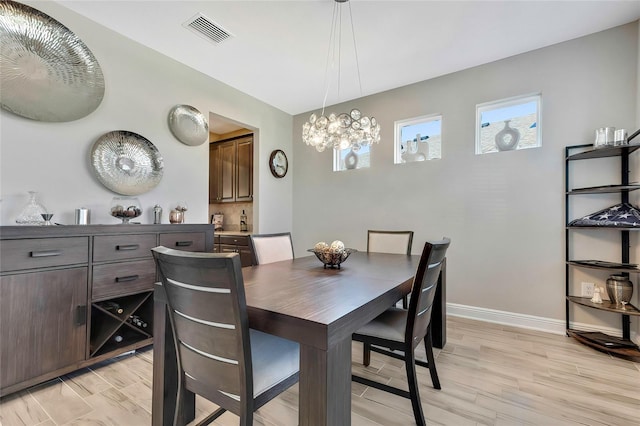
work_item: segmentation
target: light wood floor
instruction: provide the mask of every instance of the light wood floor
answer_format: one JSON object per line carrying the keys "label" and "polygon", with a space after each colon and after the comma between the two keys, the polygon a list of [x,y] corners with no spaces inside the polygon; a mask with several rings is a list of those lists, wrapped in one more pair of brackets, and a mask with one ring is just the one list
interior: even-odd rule
{"label": "light wood floor", "polygon": [[[439,425],[640,425],[640,364],[613,358],[584,346],[567,337],[451,317],[448,321],[448,340],[444,349],[436,352],[436,363],[442,387],[440,391],[433,390],[427,369],[418,368],[423,407],[429,424]],[[152,361],[152,351],[146,350],[95,366],[6,397],[0,401],[0,421],[3,426],[42,425],[108,425],[125,426],[150,425]],[[410,401],[403,398],[354,383],[352,387],[352,422],[354,426],[376,425],[389,426],[414,424]],[[396,386],[407,388],[402,362],[372,352],[372,365],[365,369],[361,364],[361,345],[353,344],[353,371]],[[257,411],[255,424],[269,426],[297,425],[298,387],[294,387]],[[210,403],[198,398],[197,407],[199,419],[216,408]],[[238,425],[238,418],[226,413],[213,424],[221,426]]]}

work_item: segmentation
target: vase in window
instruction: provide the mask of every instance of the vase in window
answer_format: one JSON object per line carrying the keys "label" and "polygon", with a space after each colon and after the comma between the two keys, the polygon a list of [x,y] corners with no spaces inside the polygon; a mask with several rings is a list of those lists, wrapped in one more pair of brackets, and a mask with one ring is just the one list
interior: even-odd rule
{"label": "vase in window", "polygon": [[505,125],[504,128],[496,134],[495,139],[496,146],[499,151],[503,151],[514,150],[517,146],[519,142],[520,138],[520,133],[518,129],[512,128],[509,124],[510,120],[504,120]]}
{"label": "vase in window", "polygon": [[42,215],[47,213],[46,209],[43,205],[38,202],[37,197],[38,193],[34,191],[28,191],[29,195],[29,199],[27,203],[20,212],[16,218],[16,223],[22,225],[41,225],[45,222]]}

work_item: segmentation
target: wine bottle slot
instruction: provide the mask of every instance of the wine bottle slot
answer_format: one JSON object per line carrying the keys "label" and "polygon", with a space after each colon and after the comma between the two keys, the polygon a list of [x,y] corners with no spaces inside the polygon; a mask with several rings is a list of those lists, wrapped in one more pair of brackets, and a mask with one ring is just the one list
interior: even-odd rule
{"label": "wine bottle slot", "polygon": [[106,301],[101,304],[102,307],[106,310],[113,313],[122,314],[124,311],[122,307],[117,303],[112,301]]}

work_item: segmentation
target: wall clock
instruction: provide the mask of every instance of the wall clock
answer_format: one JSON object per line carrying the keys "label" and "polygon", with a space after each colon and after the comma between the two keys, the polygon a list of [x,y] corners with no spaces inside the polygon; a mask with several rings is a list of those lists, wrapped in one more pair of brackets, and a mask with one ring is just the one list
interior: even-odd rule
{"label": "wall clock", "polygon": [[279,178],[283,178],[286,174],[288,170],[288,160],[283,150],[277,149],[272,151],[269,161],[270,170],[274,177]]}

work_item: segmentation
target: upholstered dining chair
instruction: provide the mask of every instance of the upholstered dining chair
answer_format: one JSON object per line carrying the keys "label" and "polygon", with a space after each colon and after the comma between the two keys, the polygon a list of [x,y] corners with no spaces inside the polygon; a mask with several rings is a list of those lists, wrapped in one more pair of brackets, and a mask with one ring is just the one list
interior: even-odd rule
{"label": "upholstered dining chair", "polygon": [[[364,365],[370,365],[370,351],[382,353],[392,357],[404,360],[408,382],[409,392],[355,375],[351,377],[356,382],[411,399],[416,425],[426,425],[421,404],[415,365],[425,366],[429,369],[433,386],[436,390],[441,388],[436,369],[432,346],[430,326],[432,305],[434,300],[440,270],[451,239],[445,238],[441,241],[425,243],[414,281],[408,310],[392,307],[361,328],[353,334],[353,340],[362,342],[364,346]],[[415,359],[414,349],[424,340],[427,362]]]}
{"label": "upholstered dining chair", "polygon": [[[170,325],[176,348],[178,373],[178,399],[184,389],[201,396],[221,407],[198,424],[203,425],[209,424],[227,410],[239,416],[241,425],[252,425],[254,411],[298,381],[299,369],[299,347],[298,343],[254,330],[249,328],[243,280],[239,255],[235,253],[223,254],[179,251],[160,246],[151,250],[158,267],[162,284],[160,291],[165,291]],[[181,420],[182,401],[177,399],[174,426]]]}
{"label": "upholstered dining chair", "polygon": [[[411,255],[413,236],[413,231],[398,231],[376,230],[368,230],[367,243],[367,252],[374,252]],[[405,310],[408,305],[408,299],[406,295],[402,299],[402,305]]]}
{"label": "upholstered dining chair", "polygon": [[254,259],[254,264],[265,264],[285,260],[294,259],[294,254],[291,233],[287,232],[286,233],[264,234],[251,234],[250,241]]}

